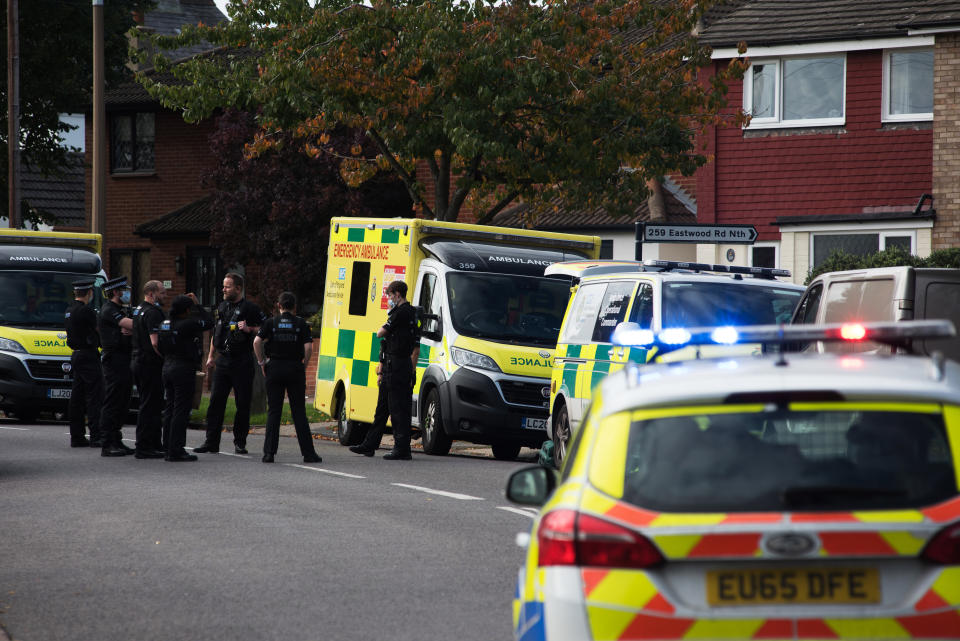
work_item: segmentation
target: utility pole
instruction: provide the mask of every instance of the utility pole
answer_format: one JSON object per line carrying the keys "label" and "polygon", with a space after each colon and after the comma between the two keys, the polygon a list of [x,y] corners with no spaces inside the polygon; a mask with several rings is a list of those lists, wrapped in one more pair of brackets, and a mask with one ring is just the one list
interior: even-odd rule
{"label": "utility pole", "polygon": [[18,0],[7,0],[7,57],[8,123],[8,224],[11,229],[21,227],[20,214],[21,201],[20,192],[20,64],[19,41],[19,17]]}
{"label": "utility pole", "polygon": [[92,0],[93,18],[93,127],[92,142],[93,150],[91,232],[100,234],[104,234],[105,186],[105,149],[106,145],[104,91],[104,0]]}

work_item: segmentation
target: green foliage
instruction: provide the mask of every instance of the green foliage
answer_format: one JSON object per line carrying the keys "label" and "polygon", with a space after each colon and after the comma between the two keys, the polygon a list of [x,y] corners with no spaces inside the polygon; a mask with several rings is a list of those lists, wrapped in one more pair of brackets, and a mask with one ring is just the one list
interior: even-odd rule
{"label": "green foliage", "polygon": [[311,331],[311,336],[314,338],[320,338],[322,327],[322,308],[307,318],[306,320],[310,327]]}
{"label": "green foliage", "polygon": [[941,267],[960,268],[960,248],[954,248],[936,251],[926,258],[921,258],[911,254],[899,248],[893,248],[866,255],[853,255],[838,250],[833,252],[823,263],[809,273],[804,284],[808,284],[818,275],[829,272],[896,266],[931,267]]}
{"label": "green foliage", "polygon": [[[29,0],[19,2],[20,60],[21,161],[39,170],[49,177],[59,177],[69,168],[68,149],[60,144],[59,137],[70,129],[58,119],[61,113],[87,111],[92,99],[92,3],[88,0]],[[154,0],[108,0],[104,5],[104,34],[105,79],[108,84],[130,73],[126,68],[128,45],[126,33],[134,24],[133,11],[141,11],[155,4]],[[7,85],[5,81],[0,84],[0,99],[4,106],[0,120],[0,188],[4,204],[8,200],[7,108]],[[30,222],[56,222],[50,215],[23,202],[24,219]],[[2,38],[0,44],[5,78],[7,56],[7,40]],[[0,30],[7,33],[6,10],[0,13]]]}
{"label": "green foliage", "polygon": [[[174,65],[158,59],[158,69],[171,69],[178,82],[160,85],[153,76],[140,78],[151,94],[192,121],[208,117],[218,108],[230,106],[257,112],[262,134],[251,148],[255,153],[268,149],[283,131],[316,138],[316,149],[334,154],[322,135],[339,125],[367,132],[378,148],[378,157],[353,163],[352,177],[366,176],[359,166],[365,161],[398,174],[425,216],[454,221],[467,200],[483,221],[517,198],[543,203],[560,196],[568,206],[603,207],[614,213],[630,212],[647,198],[647,180],[677,171],[689,176],[707,160],[693,144],[698,129],[721,121],[727,80],[743,73],[741,61],[704,82],[698,81],[697,70],[710,63],[710,51],[690,35],[699,17],[717,0],[600,0],[588,3],[573,0],[484,2],[461,0],[375,0],[368,5],[345,0],[231,0],[229,24],[188,29],[171,44],[180,46],[203,40],[226,47],[224,55],[202,56]],[[432,209],[423,201],[426,189],[413,170],[416,159],[428,163],[435,205]]]}

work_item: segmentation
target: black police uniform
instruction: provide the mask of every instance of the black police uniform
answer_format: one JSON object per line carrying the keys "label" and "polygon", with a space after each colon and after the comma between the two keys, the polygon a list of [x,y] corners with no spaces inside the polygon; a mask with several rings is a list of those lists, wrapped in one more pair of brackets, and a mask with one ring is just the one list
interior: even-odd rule
{"label": "black police uniform", "polygon": [[249,419],[253,381],[256,365],[252,345],[255,333],[239,330],[237,326],[241,320],[251,327],[260,327],[266,317],[257,305],[244,299],[234,302],[223,300],[217,308],[213,343],[217,353],[214,371],[212,375],[211,390],[206,423],[206,437],[201,451],[219,451],[225,406],[232,388],[234,392],[236,411],[233,427],[234,443],[237,449],[244,449],[249,431]]}
{"label": "black police uniform", "polygon": [[164,389],[166,398],[163,413],[163,432],[166,445],[166,460],[171,461],[196,459],[185,452],[186,432],[195,391],[196,371],[200,368],[203,351],[202,339],[203,332],[211,330],[214,324],[212,316],[201,307],[193,306],[191,315],[162,322],[158,337],[159,346],[164,357],[162,372]]}
{"label": "black police uniform", "polygon": [[69,412],[71,444],[75,446],[82,446],[86,444],[84,420],[89,421],[90,439],[89,446],[102,447],[103,443],[100,426],[103,395],[103,379],[99,352],[100,340],[97,331],[97,315],[93,308],[79,300],[75,300],[66,310],[65,319],[68,346],[73,350],[71,355],[72,385]]}
{"label": "black police uniform", "polygon": [[101,309],[98,324],[102,348],[101,358],[104,381],[104,400],[101,412],[101,431],[105,447],[124,448],[122,444],[122,429],[129,407],[132,390],[131,351],[131,337],[122,333],[119,322],[129,317],[127,310],[112,301],[107,301]]}
{"label": "black police uniform", "polygon": [[161,418],[163,406],[162,358],[154,349],[149,335],[158,333],[165,316],[158,304],[143,301],[133,312],[132,363],[132,368],[139,393],[139,408],[136,431],[136,442],[135,447],[138,457],[158,457],[164,449],[162,445],[162,425]]}
{"label": "black police uniform", "polygon": [[260,328],[258,335],[265,343],[265,352],[268,359],[264,367],[265,371],[268,408],[263,455],[275,455],[278,448],[280,422],[285,392],[288,397],[291,412],[301,453],[305,460],[319,462],[319,457],[315,450],[305,410],[305,386],[304,345],[312,342],[311,330],[305,320],[285,310],[280,316],[267,319]]}
{"label": "black police uniform", "polygon": [[405,458],[410,455],[412,390],[415,379],[415,372],[411,357],[414,350],[419,347],[420,332],[415,308],[406,301],[388,311],[388,320],[383,326],[387,333],[381,340],[380,356],[382,380],[378,395],[378,401],[373,424],[360,447],[360,451],[373,452],[378,448],[386,427],[388,414],[392,424],[394,439],[394,454]]}

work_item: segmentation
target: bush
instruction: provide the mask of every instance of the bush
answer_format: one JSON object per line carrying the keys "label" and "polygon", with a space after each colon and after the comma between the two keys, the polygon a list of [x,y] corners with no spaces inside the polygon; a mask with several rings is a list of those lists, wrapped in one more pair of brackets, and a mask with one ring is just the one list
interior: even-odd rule
{"label": "bush", "polygon": [[321,335],[322,321],[322,308],[307,318],[306,320],[311,330],[311,336],[318,339]]}
{"label": "bush", "polygon": [[808,284],[818,275],[829,272],[895,266],[934,267],[960,268],[960,248],[954,248],[934,251],[928,258],[920,258],[898,248],[893,248],[863,256],[850,254],[837,250],[832,253],[822,264],[809,272],[804,284]]}

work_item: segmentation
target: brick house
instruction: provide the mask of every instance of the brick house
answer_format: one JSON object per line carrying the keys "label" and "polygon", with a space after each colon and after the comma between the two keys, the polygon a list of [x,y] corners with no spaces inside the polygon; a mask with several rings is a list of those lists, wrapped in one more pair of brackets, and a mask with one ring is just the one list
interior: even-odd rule
{"label": "brick house", "polygon": [[[712,128],[702,141],[714,161],[697,171],[697,222],[754,224],[759,232],[758,244],[738,256],[735,262],[789,268],[799,282],[835,249],[865,254],[897,245],[921,257],[936,249],[960,245],[960,200],[955,176],[960,162],[960,106],[956,100],[960,62],[957,35],[960,30],[960,1],[930,0],[921,3],[898,0],[876,0],[867,7],[861,0],[742,0],[720,8],[701,32],[702,39],[713,47],[713,66],[704,70],[708,77],[737,55],[737,42],[746,41],[751,65],[742,82],[730,84],[730,108],[742,105],[753,117],[747,128]],[[699,245],[698,260],[720,263],[727,246]]]}

